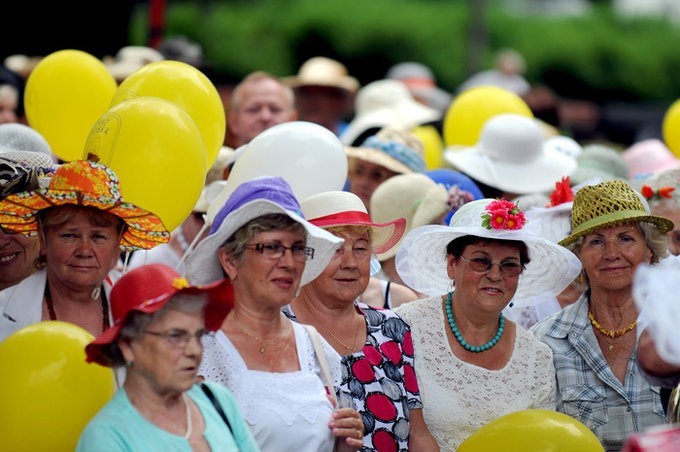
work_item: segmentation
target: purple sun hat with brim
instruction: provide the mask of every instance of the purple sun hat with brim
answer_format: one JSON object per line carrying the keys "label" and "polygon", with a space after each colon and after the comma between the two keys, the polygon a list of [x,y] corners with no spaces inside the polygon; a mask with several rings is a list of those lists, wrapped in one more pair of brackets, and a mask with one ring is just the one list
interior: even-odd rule
{"label": "purple sun hat with brim", "polygon": [[444,186],[449,193],[449,202],[450,210],[444,218],[444,224],[448,224],[454,213],[464,204],[468,202],[485,198],[482,191],[474,181],[466,175],[456,170],[445,168],[441,168],[427,171],[423,173],[435,182]]}
{"label": "purple sun hat with brim", "polygon": [[324,270],[339,247],[344,243],[342,239],[312,224],[303,218],[300,206],[289,184],[282,177],[264,176],[245,181],[237,187],[216,214],[207,237],[200,242],[186,259],[187,277],[192,284],[204,285],[223,278],[224,272],[218,258],[218,250],[235,232],[250,221],[267,214],[283,214],[304,226],[307,233],[306,245],[314,249],[314,258],[307,261],[301,279],[300,286],[310,282]]}

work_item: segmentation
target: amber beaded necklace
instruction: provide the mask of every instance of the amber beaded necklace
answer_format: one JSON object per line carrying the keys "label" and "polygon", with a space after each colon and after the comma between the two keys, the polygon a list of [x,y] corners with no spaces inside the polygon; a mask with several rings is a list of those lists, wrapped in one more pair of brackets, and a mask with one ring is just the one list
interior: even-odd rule
{"label": "amber beaded necklace", "polygon": [[622,329],[618,330],[608,330],[602,327],[596,320],[594,316],[590,310],[588,312],[588,317],[591,323],[596,330],[602,334],[608,337],[613,338],[617,338],[622,336],[631,331],[635,328],[637,324],[637,319],[634,320],[628,325]]}

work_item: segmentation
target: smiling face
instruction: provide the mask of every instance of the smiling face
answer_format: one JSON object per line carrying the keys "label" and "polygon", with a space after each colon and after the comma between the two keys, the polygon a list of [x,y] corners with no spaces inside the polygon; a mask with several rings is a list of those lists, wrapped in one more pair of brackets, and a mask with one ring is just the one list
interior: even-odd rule
{"label": "smiling face", "polygon": [[[119,242],[119,219],[111,214],[95,209],[80,207],[60,207],[45,215],[43,222],[43,240],[41,240],[41,252],[46,257],[48,277],[53,283],[63,285],[72,290],[81,290],[90,291],[101,284],[108,274],[116,265],[120,253]],[[60,209],[70,209],[65,211]]]}
{"label": "smiling face", "polygon": [[[250,247],[245,249],[239,258],[232,258],[224,248],[219,249],[219,258],[223,268],[232,281],[234,289],[236,303],[249,300],[261,306],[265,305],[279,309],[289,303],[294,297],[299,286],[306,261],[295,257],[290,249],[286,250],[280,258],[272,258],[261,253],[257,250]],[[297,232],[282,230],[256,232],[248,242],[248,246],[260,243],[274,243],[282,245],[287,248],[305,246],[305,236],[303,232]]]}
{"label": "smiling face", "polygon": [[[126,361],[133,364],[127,370],[129,381],[145,381],[147,385],[159,393],[170,393],[187,391],[195,383],[203,351],[203,346],[197,337],[205,328],[203,310],[192,313],[169,308],[163,315],[159,317],[145,327],[144,331],[156,333],[152,334],[141,333],[137,338],[127,341],[120,341],[120,347]],[[174,334],[188,333],[191,337],[188,342],[176,341],[162,335]]]}
{"label": "smiling face", "polygon": [[594,289],[620,290],[631,286],[635,270],[640,263],[650,263],[653,253],[648,247],[641,231],[636,223],[629,223],[599,230],[585,236],[578,253],[589,281],[590,287]]}
{"label": "smiling face", "polygon": [[367,210],[370,209],[370,200],[373,193],[379,185],[388,179],[398,174],[381,165],[375,164],[361,159],[351,158],[349,162],[348,182],[349,182],[350,191],[359,197],[364,203]]}
{"label": "smiling face", "polygon": [[0,228],[0,290],[13,286],[32,274],[37,269],[36,263],[39,256],[40,244],[39,240],[37,236],[29,237],[19,233],[6,233]]}
{"label": "smiling face", "polygon": [[[518,245],[493,242],[480,241],[466,246],[461,253],[462,259],[451,254],[447,255],[447,271],[449,276],[455,280],[455,288],[454,301],[461,300],[459,304],[468,306],[490,313],[500,313],[511,300],[517,289],[520,276],[505,276],[501,273],[499,264],[504,263],[520,264],[520,250]],[[494,264],[488,271],[484,272],[475,271],[465,259],[469,260],[478,259],[486,259]]]}
{"label": "smiling face", "polygon": [[335,304],[344,305],[353,303],[358,296],[365,291],[370,279],[370,263],[371,249],[368,229],[364,227],[347,227],[343,232],[337,231],[333,234],[345,240],[323,272],[315,279],[302,289],[308,293],[310,298],[321,300],[325,304]]}

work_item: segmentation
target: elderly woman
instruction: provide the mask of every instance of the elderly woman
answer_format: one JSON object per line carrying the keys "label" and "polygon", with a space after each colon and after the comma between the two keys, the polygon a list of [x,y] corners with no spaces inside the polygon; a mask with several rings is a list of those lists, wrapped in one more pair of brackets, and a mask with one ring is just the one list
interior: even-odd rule
{"label": "elderly woman", "polygon": [[623,180],[610,180],[591,186],[582,187],[575,196],[572,209],[571,234],[559,242],[569,248],[582,262],[583,269],[578,281],[587,287],[584,293],[575,303],[532,327],[534,335],[552,349],[557,373],[557,409],[575,418],[590,428],[599,438],[606,450],[615,451],[621,450],[628,436],[664,422],[664,414],[658,387],[652,387],[638,370],[636,327],[638,314],[632,294],[633,275],[640,264],[655,263],[668,252],[665,233],[673,228],[671,220],[648,214],[639,195]]}
{"label": "elderly woman", "polygon": [[395,245],[404,232],[405,220],[401,218],[388,223],[379,224],[372,222],[360,198],[350,192],[330,191],[312,195],[301,202],[302,212],[309,221],[343,239],[344,243],[321,274],[310,283],[302,287],[300,293],[286,310],[287,314],[301,323],[312,324],[342,357],[343,379],[339,388],[341,404],[355,407],[361,414],[364,421],[364,449],[369,450],[438,450],[436,443],[424,423],[418,386],[413,370],[412,342],[408,325],[392,311],[372,308],[366,304],[356,302],[367,286],[370,276],[370,261],[372,252],[383,252]]}
{"label": "elderly woman", "polygon": [[16,285],[0,292],[0,341],[22,327],[45,320],[59,320],[73,323],[85,329],[95,336],[100,334],[110,326],[110,313],[107,299],[120,250],[147,249],[167,241],[169,235],[160,218],[141,208],[123,201],[117,176],[112,170],[103,165],[88,161],[75,161],[61,165],[55,172],[46,188],[12,195],[0,201],[0,225],[3,229],[38,237],[40,241],[40,257],[43,268]]}
{"label": "elderly woman", "polygon": [[113,397],[86,426],[79,439],[77,451],[171,450],[176,451],[255,451],[259,450],[229,391],[217,384],[196,384],[196,378],[203,351],[202,339],[220,326],[232,303],[231,285],[225,280],[203,287],[193,287],[174,270],[163,264],[150,264],[127,272],[115,285],[111,293],[111,305],[116,324],[86,346],[87,361],[110,367],[126,366],[126,381]]}
{"label": "elderly woman", "polygon": [[[187,259],[187,275],[194,283],[205,284],[227,276],[232,282],[234,290],[234,307],[225,320],[214,339],[206,343],[206,351],[199,374],[206,379],[220,382],[231,390],[260,448],[265,451],[296,450],[328,451],[353,449],[361,446],[364,427],[359,413],[355,409],[345,408],[335,410],[329,396],[335,396],[335,380],[339,381],[340,356],[329,348],[315,352],[314,337],[303,326],[289,320],[280,310],[294,298],[299,286],[313,280],[326,266],[343,240],[305,221],[300,215],[300,206],[287,182],[279,177],[261,177],[239,184],[215,217],[208,237],[201,241]],[[323,378],[327,363],[334,380]]]}
{"label": "elderly woman", "polygon": [[525,409],[555,409],[555,372],[550,349],[525,330],[503,316],[502,311],[514,298],[523,299],[546,293],[557,294],[575,278],[581,268],[578,259],[561,246],[529,232],[524,215],[515,204],[505,200],[482,199],[464,204],[453,216],[449,225],[427,225],[416,228],[407,234],[397,255],[397,270],[409,286],[432,297],[405,304],[394,310],[411,326],[414,354],[418,357],[416,372],[421,392],[425,423],[443,451],[454,451],[474,432],[500,416]]}

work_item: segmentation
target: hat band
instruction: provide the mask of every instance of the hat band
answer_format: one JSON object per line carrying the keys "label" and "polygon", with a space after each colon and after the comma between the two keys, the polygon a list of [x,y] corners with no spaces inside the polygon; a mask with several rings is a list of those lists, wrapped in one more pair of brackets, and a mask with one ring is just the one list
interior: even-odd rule
{"label": "hat band", "polygon": [[313,224],[320,227],[339,225],[353,225],[357,224],[359,225],[374,226],[369,215],[367,213],[359,211],[348,211],[334,214],[333,214],[313,219],[308,221]]}
{"label": "hat band", "polygon": [[607,225],[629,221],[634,221],[640,218],[649,216],[646,211],[632,210],[622,210],[602,215],[582,223],[573,229],[572,233],[569,235],[576,235],[596,227],[600,228]]}
{"label": "hat band", "polygon": [[434,80],[424,77],[413,77],[411,78],[406,78],[401,80],[405,81],[409,85],[413,87],[431,88],[435,86]]}
{"label": "hat band", "polygon": [[426,164],[422,156],[421,156],[413,149],[401,143],[393,141],[383,141],[374,135],[367,138],[359,147],[366,147],[382,151],[391,157],[405,165],[413,171],[423,173],[426,169]]}

